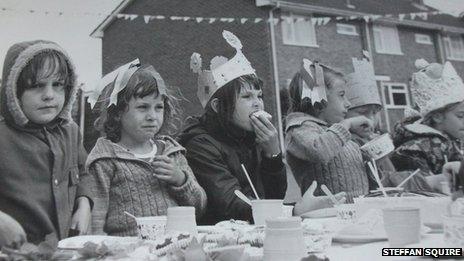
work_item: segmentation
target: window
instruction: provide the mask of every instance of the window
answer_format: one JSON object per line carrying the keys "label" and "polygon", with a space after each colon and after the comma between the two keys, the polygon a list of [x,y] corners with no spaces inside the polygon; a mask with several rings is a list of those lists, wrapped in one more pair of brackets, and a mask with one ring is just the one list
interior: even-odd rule
{"label": "window", "polygon": [[376,52],[380,53],[391,54],[402,55],[399,37],[396,27],[382,26],[374,26],[373,30],[374,34],[374,40]]}
{"label": "window", "polygon": [[317,47],[316,37],[315,30],[314,26],[311,21],[311,17],[305,16],[295,15],[291,13],[282,17],[284,19],[281,23],[282,27],[283,41],[284,44],[293,45],[307,46],[312,47]]}
{"label": "window", "polygon": [[432,41],[430,35],[422,34],[415,34],[415,41],[416,43],[432,45]]}
{"label": "window", "polygon": [[457,35],[458,36],[451,36],[445,37],[443,38],[444,42],[444,45],[446,53],[446,57],[449,59],[460,60],[464,60],[464,46],[463,39],[462,37]]}
{"label": "window", "polygon": [[337,23],[337,32],[338,34],[353,35],[358,35],[355,25],[347,24]]}
{"label": "window", "polygon": [[406,84],[398,83],[383,83],[384,94],[385,100],[385,104],[386,108],[403,108],[409,106],[410,106],[409,96],[407,86]]}

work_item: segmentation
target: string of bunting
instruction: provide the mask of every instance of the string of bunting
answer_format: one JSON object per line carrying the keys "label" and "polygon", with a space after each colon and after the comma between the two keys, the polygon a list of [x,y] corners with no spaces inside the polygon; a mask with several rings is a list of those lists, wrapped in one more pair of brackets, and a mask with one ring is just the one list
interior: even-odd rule
{"label": "string of bunting", "polygon": [[21,11],[25,13],[52,15],[70,15],[93,16],[108,16],[112,15],[119,19],[133,21],[141,16],[147,25],[150,21],[157,20],[162,20],[181,21],[185,22],[192,21],[199,23],[205,22],[211,24],[216,22],[229,23],[238,22],[242,24],[251,23],[271,22],[277,24],[282,21],[289,23],[309,21],[314,25],[326,25],[333,19],[337,21],[364,20],[367,22],[376,20],[382,18],[396,18],[400,20],[421,18],[423,20],[427,20],[429,16],[443,14],[441,11],[420,12],[393,14],[387,14],[381,15],[373,14],[358,16],[313,17],[290,17],[282,16],[281,18],[267,19],[260,18],[214,17],[203,17],[181,16],[149,15],[128,14],[122,13],[116,14],[94,13],[86,12],[80,13],[56,11],[32,10],[18,10],[4,7],[0,7],[0,11]]}

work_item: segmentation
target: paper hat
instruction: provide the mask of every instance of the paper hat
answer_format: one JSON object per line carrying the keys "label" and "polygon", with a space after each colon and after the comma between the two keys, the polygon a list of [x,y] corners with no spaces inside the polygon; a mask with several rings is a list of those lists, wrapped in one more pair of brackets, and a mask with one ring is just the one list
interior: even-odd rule
{"label": "paper hat", "polygon": [[193,72],[198,74],[198,88],[197,95],[203,107],[204,108],[210,99],[217,90],[233,80],[244,75],[255,74],[255,72],[250,63],[241,51],[242,45],[239,39],[231,32],[224,30],[222,34],[224,39],[226,40],[228,44],[236,49],[236,55],[230,60],[222,56],[217,56],[212,59],[210,63],[210,70],[202,70],[202,60],[200,54],[194,52],[191,57],[190,66]]}
{"label": "paper hat", "polygon": [[411,89],[413,100],[419,108],[420,112],[423,117],[433,111],[444,107],[450,104],[464,101],[464,85],[461,79],[450,62],[447,62],[443,65],[436,63],[429,63],[423,59],[418,59],[415,63],[416,68],[420,71],[413,73],[411,83]]}
{"label": "paper hat", "polygon": [[[309,59],[303,59],[302,64],[300,68],[300,74],[303,80],[302,83],[302,90],[301,99],[308,98],[311,100],[312,106],[317,102],[327,101],[326,87],[325,85],[323,71],[323,67],[317,62],[312,63]],[[314,76],[311,70],[311,65],[315,66],[314,67]]]}
{"label": "paper hat", "polygon": [[[102,78],[94,89],[86,93],[88,97],[87,101],[90,103],[92,110],[97,102],[106,104],[103,108],[109,107],[111,104],[117,105],[117,97],[119,93],[126,87],[129,81],[132,76],[137,70],[141,68],[141,64],[138,58],[130,62],[121,66],[115,70],[109,73]],[[166,95],[166,85],[163,79],[153,66],[149,66],[142,69],[147,70],[153,77],[156,80],[159,94]],[[105,89],[110,83],[114,83],[111,89]]]}
{"label": "paper hat", "polygon": [[352,58],[353,68],[354,66],[354,72],[346,76],[347,84],[347,90],[346,95],[351,104],[351,108],[372,104],[382,106],[382,104],[377,85],[373,66],[370,61],[370,57],[368,51],[363,51],[363,59]]}

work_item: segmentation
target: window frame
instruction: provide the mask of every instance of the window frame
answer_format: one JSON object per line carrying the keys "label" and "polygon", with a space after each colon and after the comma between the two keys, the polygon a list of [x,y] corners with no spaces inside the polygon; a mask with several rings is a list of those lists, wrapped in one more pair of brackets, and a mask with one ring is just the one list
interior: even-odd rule
{"label": "window frame", "polygon": [[[432,37],[430,35],[426,34],[419,33],[415,33],[415,42],[419,44],[432,45],[433,45]],[[421,40],[420,37],[425,37],[429,39],[425,41],[424,40],[424,39]]]}
{"label": "window frame", "polygon": [[[317,35],[315,26],[312,22],[312,16],[310,15],[305,15],[295,14],[291,12],[287,12],[287,13],[281,15],[282,20],[281,25],[282,37],[282,41],[284,45],[286,45],[308,47],[318,48],[319,46],[317,43]],[[306,23],[313,29],[309,32],[310,36],[314,39],[311,43],[303,43],[295,41],[295,23],[298,18],[304,18]],[[284,23],[289,24],[289,28],[290,28],[293,39],[287,39],[284,27],[286,27]],[[292,22],[290,24],[286,21],[286,17],[290,17]]]}
{"label": "window frame", "polygon": [[[377,25],[373,25],[373,34],[375,50],[376,52],[381,54],[398,55],[404,55],[402,51],[400,37],[399,39],[399,34],[398,30],[396,26]],[[395,37],[398,42],[398,50],[388,50],[388,48],[384,40],[384,36],[385,32],[386,31],[382,29],[389,29],[393,30],[396,36]],[[382,48],[379,47],[377,43],[378,40],[381,40]],[[380,38],[376,38],[376,33],[380,33]]]}
{"label": "window frame", "polygon": [[[356,26],[352,24],[342,23],[338,23],[337,22],[336,27],[337,34],[348,35],[355,36],[359,36],[358,30],[357,30]],[[351,28],[354,30],[352,31],[345,31],[339,30],[344,28]]]}
{"label": "window frame", "polygon": [[[386,88],[388,94],[388,98],[390,102],[390,104],[387,103],[387,101],[386,96],[384,102],[384,107],[387,109],[403,109],[407,107],[411,107],[411,103],[410,99],[409,90],[407,84],[403,83],[393,82],[381,82],[382,90],[385,94],[385,90]],[[405,94],[406,100],[406,105],[396,105],[392,103],[394,103],[393,94],[399,94]],[[398,90],[391,88],[394,86],[400,86],[404,88],[402,90]]]}
{"label": "window frame", "polygon": [[[445,51],[446,58],[450,60],[463,61],[464,61],[464,40],[462,35],[450,35],[443,37],[443,43]],[[458,38],[461,46],[461,57],[453,56],[455,55],[454,50],[450,49],[452,46],[451,42],[453,39],[451,38]]]}

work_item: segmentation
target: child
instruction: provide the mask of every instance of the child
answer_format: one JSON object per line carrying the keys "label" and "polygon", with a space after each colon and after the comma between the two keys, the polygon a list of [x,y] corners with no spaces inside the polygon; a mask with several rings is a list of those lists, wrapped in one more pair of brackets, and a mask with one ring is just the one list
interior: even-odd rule
{"label": "child", "polygon": [[93,179],[91,187],[95,194],[95,206],[92,216],[92,233],[122,236],[133,236],[137,234],[136,221],[123,213],[126,211],[138,217],[149,216],[166,215],[168,208],[174,206],[195,206],[197,217],[200,217],[206,205],[206,196],[204,191],[197,182],[184,156],[185,149],[170,137],[159,134],[172,123],[176,114],[176,108],[173,104],[173,98],[168,94],[164,81],[152,66],[141,67],[137,60],[119,68],[115,74],[108,74],[118,76],[103,90],[99,104],[100,110],[100,116],[97,128],[107,136],[98,139],[95,146],[90,153],[86,165]]}
{"label": "child", "polygon": [[416,67],[420,70],[413,74],[411,84],[412,96],[420,111],[420,117],[414,117],[408,118],[395,126],[394,142],[397,147],[391,159],[397,170],[408,170],[421,169],[421,175],[426,176],[432,186],[438,189],[441,175],[433,178],[431,175],[441,174],[443,165],[448,161],[461,161],[463,158],[462,154],[461,141],[464,137],[464,85],[451,64],[447,62],[443,65],[435,63],[429,64],[424,59],[416,60]]}
{"label": "child", "polygon": [[356,143],[352,141],[350,131],[357,132],[361,129],[372,128],[372,121],[363,116],[354,117],[349,119],[345,119],[350,103],[345,96],[346,84],[342,74],[326,66],[304,59],[300,71],[296,73],[291,82],[289,90],[290,102],[290,112],[286,119],[286,137],[287,161],[303,194],[314,180],[321,184],[325,184],[334,193],[345,191],[347,195],[347,200],[353,202],[353,197],[368,194],[368,179],[359,147]]}
{"label": "child", "polygon": [[[229,219],[252,220],[252,208],[236,196],[233,191],[238,190],[250,198],[256,198],[240,164],[244,165],[258,194],[261,199],[283,199],[287,187],[285,170],[280,149],[277,130],[263,111],[264,107],[263,98],[263,83],[256,75],[254,70],[241,51],[242,46],[239,39],[230,32],[224,31],[223,35],[229,44],[236,49],[237,54],[229,61],[216,57],[211,62],[211,71],[201,69],[201,59],[199,54],[193,53],[191,63],[192,70],[199,74],[198,83],[200,101],[206,110],[200,119],[195,119],[182,135],[180,141],[187,149],[187,159],[200,183],[205,189],[208,196],[208,207],[205,217],[200,221],[204,224],[214,224],[220,221]],[[327,198],[314,198],[310,192],[306,197],[307,201],[296,203],[294,214],[300,214],[312,209],[322,207],[328,207]],[[339,199],[344,196],[338,195]]]}
{"label": "child", "polygon": [[8,51],[4,62],[2,86],[0,96],[1,113],[0,132],[0,210],[11,216],[21,224],[25,231],[29,242],[38,243],[44,240],[46,235],[52,234],[59,239],[67,238],[70,228],[79,230],[84,235],[89,227],[91,206],[90,193],[87,189],[88,175],[83,171],[86,156],[77,124],[71,119],[70,114],[77,90],[74,66],[64,50],[55,43],[40,40],[14,44]]}

